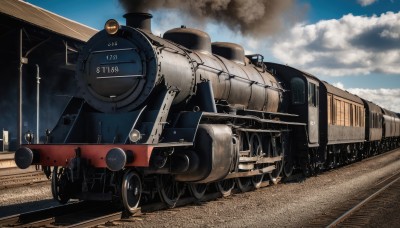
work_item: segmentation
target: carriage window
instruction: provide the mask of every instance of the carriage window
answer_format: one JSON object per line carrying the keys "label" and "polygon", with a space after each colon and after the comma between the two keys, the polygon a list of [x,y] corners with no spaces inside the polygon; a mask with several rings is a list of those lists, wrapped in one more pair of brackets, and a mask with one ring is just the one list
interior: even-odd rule
{"label": "carriage window", "polygon": [[332,97],[333,96],[329,95],[327,97],[327,106],[328,120],[328,124],[332,124]]}
{"label": "carriage window", "polygon": [[337,112],[336,114],[337,106],[337,100],[335,99],[333,99],[333,105],[332,109],[333,107],[332,114],[332,124],[335,125],[337,124]]}
{"label": "carriage window", "polygon": [[340,116],[341,114],[341,120],[340,124],[341,126],[345,126],[345,103],[344,101],[340,101],[341,105]]}
{"label": "carriage window", "polygon": [[291,81],[292,100],[293,104],[304,104],[305,98],[305,84],[303,80],[299,78],[293,78]]}
{"label": "carriage window", "polygon": [[352,104],[350,104],[350,126],[354,126],[354,110],[353,112],[354,108],[354,105]]}
{"label": "carriage window", "polygon": [[336,102],[336,120],[335,124],[337,125],[341,125],[341,102],[339,100],[335,100]]}
{"label": "carriage window", "polygon": [[363,107],[360,107],[361,111],[361,118],[362,116],[361,122],[361,126],[364,127],[365,127],[365,111]]}
{"label": "carriage window", "polygon": [[317,95],[318,91],[317,90],[317,86],[315,84],[311,83],[309,83],[308,86],[308,102],[309,106],[312,106],[317,107]]}
{"label": "carriage window", "polygon": [[345,103],[345,107],[344,112],[345,110],[344,118],[345,118],[344,122],[344,126],[350,126],[350,104],[346,102]]}
{"label": "carriage window", "polygon": [[375,118],[375,113],[370,113],[369,117],[370,119],[369,123],[371,128],[375,128],[375,122],[374,124]]}

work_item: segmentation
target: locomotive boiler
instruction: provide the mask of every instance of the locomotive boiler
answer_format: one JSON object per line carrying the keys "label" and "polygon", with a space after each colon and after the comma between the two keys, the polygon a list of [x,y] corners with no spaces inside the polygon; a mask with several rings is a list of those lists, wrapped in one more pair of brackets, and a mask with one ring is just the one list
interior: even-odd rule
{"label": "locomotive boiler", "polygon": [[141,200],[159,198],[172,207],[187,187],[195,198],[201,198],[211,182],[224,195],[228,195],[236,183],[242,192],[258,186],[267,179],[277,182],[283,168],[284,154],[290,154],[290,133],[292,126],[301,126],[305,124],[284,121],[294,116],[280,112],[285,109],[284,97],[286,92],[274,75],[266,69],[261,55],[245,56],[243,48],[237,44],[222,42],[211,43],[210,37],[204,32],[184,27],[168,30],[161,39],[151,33],[151,14],[141,13],[126,14],[127,26],[121,26],[114,20],[107,21],[104,29],[91,38],[80,54],[76,70],[76,78],[79,94],[70,101],[54,129],[47,135],[45,143],[24,145],[16,152],[15,159],[18,166],[23,169],[32,164],[41,164],[48,175],[52,174],[52,190],[54,198],[64,204],[71,198],[87,200],[120,200],[128,212],[134,213]]}
{"label": "locomotive boiler", "polygon": [[[183,27],[167,31],[162,38],[153,35],[150,31],[150,14],[126,14],[128,26],[119,28],[115,33],[110,35],[106,30],[100,32],[90,40],[81,55],[77,78],[82,95],[91,106],[102,112],[126,112],[140,108],[148,101],[162,93],[160,87],[173,92],[172,105],[187,103],[199,91],[201,96],[210,96],[212,91],[214,101],[207,101],[201,98],[201,110],[216,112],[215,101],[224,101],[231,109],[236,107],[262,111],[277,112],[282,94],[282,88],[274,77],[264,69],[252,64],[245,58],[243,48],[237,44],[217,42],[212,44],[209,35],[202,31]],[[108,24],[117,23],[109,20]]]}

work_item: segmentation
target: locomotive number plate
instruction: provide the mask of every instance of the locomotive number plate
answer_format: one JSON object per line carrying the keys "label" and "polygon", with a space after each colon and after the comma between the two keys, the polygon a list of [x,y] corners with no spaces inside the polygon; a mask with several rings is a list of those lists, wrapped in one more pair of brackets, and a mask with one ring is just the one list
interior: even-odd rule
{"label": "locomotive number plate", "polygon": [[131,48],[124,49],[119,49],[103,50],[92,52],[90,60],[89,74],[96,77],[98,79],[127,78],[132,78],[143,77],[143,71],[142,62],[139,53],[135,49]]}

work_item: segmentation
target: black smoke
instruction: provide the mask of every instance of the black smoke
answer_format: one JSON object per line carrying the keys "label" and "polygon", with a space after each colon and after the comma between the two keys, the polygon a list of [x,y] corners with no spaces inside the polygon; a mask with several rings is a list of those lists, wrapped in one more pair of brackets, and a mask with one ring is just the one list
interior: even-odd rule
{"label": "black smoke", "polygon": [[278,31],[286,24],[297,20],[297,16],[301,14],[296,9],[296,0],[119,0],[127,12],[144,12],[169,9],[178,10],[185,15],[193,18],[198,22],[214,22],[224,24],[233,31],[238,31],[244,34],[248,34],[258,36],[271,34]]}

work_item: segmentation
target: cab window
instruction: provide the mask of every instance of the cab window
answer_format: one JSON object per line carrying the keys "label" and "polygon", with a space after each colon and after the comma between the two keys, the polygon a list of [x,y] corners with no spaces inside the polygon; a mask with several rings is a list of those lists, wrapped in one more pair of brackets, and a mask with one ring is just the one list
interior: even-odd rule
{"label": "cab window", "polygon": [[309,106],[317,107],[318,105],[318,87],[313,83],[309,83],[308,86],[308,102]]}
{"label": "cab window", "polygon": [[304,104],[305,100],[305,84],[303,80],[299,78],[293,78],[291,81],[292,100],[293,104]]}

